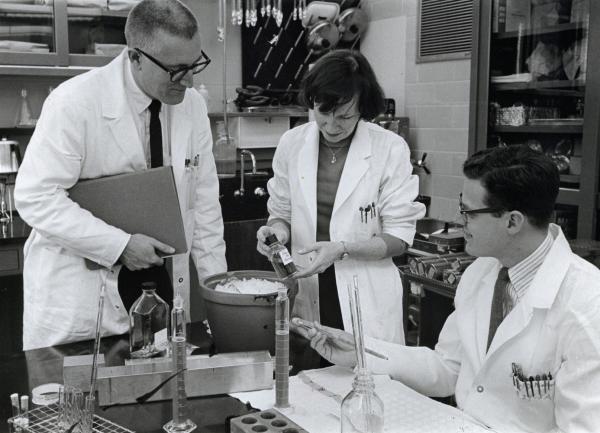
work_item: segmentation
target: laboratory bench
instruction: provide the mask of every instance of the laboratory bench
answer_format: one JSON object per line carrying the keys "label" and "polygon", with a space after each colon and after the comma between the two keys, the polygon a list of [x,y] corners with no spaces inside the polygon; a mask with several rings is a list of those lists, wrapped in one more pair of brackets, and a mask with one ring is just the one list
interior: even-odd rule
{"label": "laboratory bench", "polygon": [[21,352],[22,346],[22,330],[23,296],[22,290],[23,282],[22,278],[23,260],[23,246],[31,230],[20,217],[14,216],[13,221],[7,224],[0,224],[0,300],[0,347],[0,359],[6,358]]}
{"label": "laboratory bench", "polygon": [[[63,383],[63,357],[87,354],[91,354],[93,349],[93,341],[86,341],[45,348],[22,352],[19,356],[10,359],[0,360],[0,393],[3,400],[0,406],[0,433],[5,433],[9,430],[6,421],[11,415],[11,407],[9,403],[9,394],[15,392],[21,395],[30,395],[33,388],[46,383]],[[152,433],[162,432],[162,426],[172,418],[172,401],[168,400],[141,404],[131,404],[111,407],[105,410],[97,409],[95,414],[137,432]],[[190,418],[198,425],[198,431],[209,433],[229,433],[228,418],[247,414],[251,409],[237,399],[224,394],[206,397],[190,398],[188,404]],[[128,336],[126,335],[102,338],[100,352],[104,354],[106,366],[122,365],[129,354]],[[190,342],[199,347],[198,352],[208,353],[212,342],[202,323],[195,323],[190,326],[188,338]]]}
{"label": "laboratory bench", "polygon": [[14,216],[13,221],[5,224],[0,224],[0,276],[11,275],[22,272],[22,247],[30,232],[31,228],[18,216]]}

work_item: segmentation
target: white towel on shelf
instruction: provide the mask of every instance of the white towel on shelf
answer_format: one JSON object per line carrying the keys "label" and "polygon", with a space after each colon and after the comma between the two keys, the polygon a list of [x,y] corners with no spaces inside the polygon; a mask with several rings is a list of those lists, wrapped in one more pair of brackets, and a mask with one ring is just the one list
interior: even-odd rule
{"label": "white towel on shelf", "polygon": [[[81,7],[98,8],[98,7],[106,9],[107,7],[107,0],[67,0],[67,6],[76,7]],[[38,4],[48,5],[52,5],[54,2],[54,0],[37,0]]]}
{"label": "white towel on shelf", "polygon": [[37,1],[35,0],[0,0],[0,5],[1,3],[18,4],[33,4]]}
{"label": "white towel on shelf", "polygon": [[117,11],[120,10],[128,10],[132,9],[135,5],[139,3],[141,0],[108,0],[108,9]]}
{"label": "white towel on shelf", "polygon": [[26,42],[9,40],[0,40],[0,50],[16,51],[21,52],[49,52],[49,47],[47,44]]}

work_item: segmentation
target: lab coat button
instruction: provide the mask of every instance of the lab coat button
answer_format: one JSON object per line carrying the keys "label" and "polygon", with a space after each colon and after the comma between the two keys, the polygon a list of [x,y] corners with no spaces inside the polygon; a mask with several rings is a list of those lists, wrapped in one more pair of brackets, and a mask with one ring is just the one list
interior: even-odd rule
{"label": "lab coat button", "polygon": [[480,393],[482,393],[484,391],[484,387],[480,385],[477,387],[477,391]]}
{"label": "lab coat button", "polygon": [[178,283],[182,283],[184,281],[182,277],[180,277],[178,281],[180,282]]}

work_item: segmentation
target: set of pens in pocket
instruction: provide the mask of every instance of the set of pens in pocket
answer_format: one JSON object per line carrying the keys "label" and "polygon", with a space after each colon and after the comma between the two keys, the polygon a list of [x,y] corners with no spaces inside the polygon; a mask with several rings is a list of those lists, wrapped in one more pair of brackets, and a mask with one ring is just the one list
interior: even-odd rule
{"label": "set of pens in pocket", "polygon": [[368,223],[369,219],[374,219],[377,215],[377,210],[373,201],[372,203],[359,207],[359,211],[361,216],[361,223]]}
{"label": "set of pens in pocket", "polygon": [[551,373],[526,377],[523,373],[521,366],[516,363],[512,363],[512,373],[513,386],[518,396],[522,399],[551,399],[554,393],[555,382]]}

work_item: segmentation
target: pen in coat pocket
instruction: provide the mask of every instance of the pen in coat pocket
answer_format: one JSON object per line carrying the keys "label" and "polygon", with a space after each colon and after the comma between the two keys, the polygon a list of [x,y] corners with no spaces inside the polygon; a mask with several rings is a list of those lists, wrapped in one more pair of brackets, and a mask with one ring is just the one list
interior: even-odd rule
{"label": "pen in coat pocket", "polygon": [[[325,335],[329,339],[333,340],[337,340],[350,345],[354,345],[354,341],[348,339],[342,336],[333,333],[322,328],[317,331]],[[303,328],[307,330],[314,329],[314,326],[310,323],[298,318],[293,318],[292,321],[295,325],[301,326]],[[388,357],[374,350],[365,347],[365,352],[374,356],[381,359],[388,360]]]}

